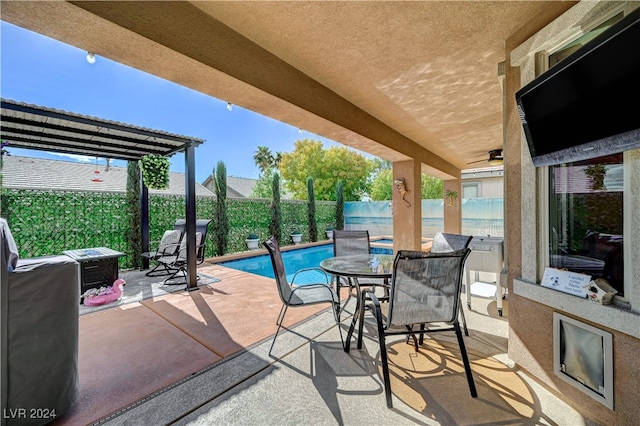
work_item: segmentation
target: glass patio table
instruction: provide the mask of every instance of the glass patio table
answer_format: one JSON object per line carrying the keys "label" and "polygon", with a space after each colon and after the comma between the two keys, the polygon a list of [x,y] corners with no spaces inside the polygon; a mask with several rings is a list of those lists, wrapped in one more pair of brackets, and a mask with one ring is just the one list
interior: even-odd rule
{"label": "glass patio table", "polygon": [[357,322],[359,321],[359,327],[357,348],[362,349],[362,339],[364,316],[364,297],[360,286],[359,279],[382,279],[385,285],[389,285],[389,280],[392,275],[392,269],[395,256],[382,254],[365,254],[363,255],[348,255],[329,258],[322,261],[319,266],[324,271],[338,277],[336,286],[340,285],[339,277],[344,277],[349,280],[356,292],[356,307],[347,336],[344,348],[347,353],[350,347],[350,340]]}

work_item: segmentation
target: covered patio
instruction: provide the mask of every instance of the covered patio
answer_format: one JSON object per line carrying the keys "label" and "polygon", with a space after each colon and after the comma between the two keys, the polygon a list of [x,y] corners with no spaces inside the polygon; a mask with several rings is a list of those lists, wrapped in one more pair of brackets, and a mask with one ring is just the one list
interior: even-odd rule
{"label": "covered patio", "polygon": [[[386,409],[379,367],[379,356],[373,324],[368,316],[363,349],[344,353],[331,313],[327,309],[312,307],[291,310],[285,324],[288,329],[279,337],[271,357],[267,355],[280,305],[273,280],[205,262],[197,271],[204,277],[214,277],[219,281],[203,284],[198,292],[179,291],[80,315],[80,397],[68,414],[56,420],[54,424],[298,424],[301,412],[313,424],[362,424],[364,415],[376,424],[428,424],[432,425],[485,423],[583,424],[582,416],[521,372],[507,360],[508,313],[498,317],[495,300],[474,297],[473,310],[464,309],[472,334],[466,339],[479,394],[476,400],[468,396],[468,389],[456,350],[455,337],[444,335],[426,341],[418,353],[402,337],[392,343],[390,353],[393,363],[394,410]],[[146,278],[137,270],[126,275],[129,284]],[[348,314],[340,326],[346,329],[350,319]],[[353,312],[354,305],[351,301],[346,311]]]}
{"label": "covered patio", "polygon": [[[273,363],[260,356],[252,371],[244,365],[225,361],[213,377],[201,375],[203,387],[175,387],[177,394],[163,392],[152,406],[143,400],[128,412],[142,423],[153,413],[178,413],[169,423],[290,423],[314,420],[313,415],[329,424],[356,424],[373,411],[388,423],[450,423],[635,424],[640,414],[638,403],[640,272],[639,203],[640,151],[624,151],[625,197],[623,229],[625,236],[625,294],[630,308],[600,305],[541,285],[553,233],[549,226],[548,168],[533,166],[516,100],[516,93],[551,68],[551,55],[617,14],[629,16],[640,2],[582,1],[265,2],[100,2],[84,1],[32,2],[2,1],[2,19],[69,44],[372,154],[393,163],[393,178],[403,184],[393,194],[394,248],[420,248],[420,172],[444,179],[444,190],[460,193],[461,169],[487,166],[491,151],[503,149],[505,177],[505,263],[501,276],[509,292],[508,357],[520,368],[515,374],[528,382],[524,388],[510,383],[504,394],[472,402],[490,405],[498,418],[461,418],[475,409],[463,402],[464,389],[447,387],[457,379],[426,384],[405,370],[396,374],[428,393],[427,405],[413,411],[385,410],[378,400],[379,382],[368,382],[371,386],[343,410],[342,400],[355,395],[348,383],[362,374],[333,359],[333,332],[307,334],[314,342],[304,339]],[[556,314],[568,316],[610,335],[615,349],[609,363],[615,372],[611,386],[604,386],[616,397],[605,405],[583,390],[579,380],[567,383],[557,367],[559,344],[554,332]],[[460,233],[461,196],[446,210],[444,232]],[[541,397],[521,398],[536,387],[522,372],[547,389],[542,393],[560,395],[571,407]],[[504,419],[513,410],[501,404],[508,400],[530,414]],[[491,327],[473,332],[471,338],[490,342]],[[503,382],[487,374],[479,393]],[[253,357],[263,346],[257,345],[247,352]],[[347,389],[346,396],[325,389]],[[371,365],[371,358],[361,358],[360,365]],[[300,409],[305,402],[321,408]],[[471,361],[478,372],[480,356]],[[185,293],[192,300],[204,293]],[[413,355],[406,365],[417,366]],[[607,74],[608,63],[597,68]],[[437,411],[438,397],[446,399]],[[249,317],[251,312],[244,308],[238,311]],[[618,92],[622,103],[626,90]],[[161,353],[145,356],[160,359]]]}

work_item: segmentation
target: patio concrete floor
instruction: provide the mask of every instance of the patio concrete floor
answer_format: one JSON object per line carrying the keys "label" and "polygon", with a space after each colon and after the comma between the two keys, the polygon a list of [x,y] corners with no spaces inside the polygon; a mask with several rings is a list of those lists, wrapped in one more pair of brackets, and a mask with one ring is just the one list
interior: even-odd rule
{"label": "patio concrete floor", "polygon": [[[330,311],[323,306],[289,309],[285,323],[289,329],[279,335],[271,357],[267,354],[276,328],[275,321],[281,306],[274,280],[215,265],[204,263],[198,272],[221,279],[191,292],[179,291],[80,316],[79,397],[69,413],[54,421],[53,425],[155,425],[159,424],[202,425],[297,425],[305,423],[317,425],[404,424],[446,425],[497,424],[574,425],[589,424],[580,414],[522,372],[512,367],[506,355],[508,335],[508,299],[504,304],[504,317],[498,316],[495,300],[472,296],[472,311],[464,305],[470,336],[465,337],[478,394],[477,398],[471,398],[453,333],[438,333],[427,339],[418,352],[401,337],[390,341],[389,350],[394,408],[386,409],[379,359],[379,350],[371,316],[367,314],[363,350],[356,350],[354,340],[350,354],[343,352],[339,333]],[[351,318],[343,318],[341,329],[344,338]],[[346,310],[352,313],[354,304],[352,300]]]}

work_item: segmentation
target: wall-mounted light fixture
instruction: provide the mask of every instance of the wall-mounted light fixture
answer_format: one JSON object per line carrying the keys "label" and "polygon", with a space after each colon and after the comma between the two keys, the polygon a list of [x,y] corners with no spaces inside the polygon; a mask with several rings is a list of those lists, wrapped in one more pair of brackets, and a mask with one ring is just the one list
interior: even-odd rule
{"label": "wall-mounted light fixture", "polygon": [[233,105],[229,102],[228,101],[226,107],[228,111],[232,111],[233,106],[231,106]]}
{"label": "wall-mounted light fixture", "polygon": [[96,62],[96,58],[94,53],[90,52],[87,52],[86,59],[86,60],[89,64],[93,64]]}

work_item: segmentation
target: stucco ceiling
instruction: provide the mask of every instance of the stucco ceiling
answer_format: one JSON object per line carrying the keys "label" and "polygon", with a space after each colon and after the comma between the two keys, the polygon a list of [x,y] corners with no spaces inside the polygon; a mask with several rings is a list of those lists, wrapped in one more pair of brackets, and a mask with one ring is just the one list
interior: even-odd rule
{"label": "stucco ceiling", "polygon": [[536,15],[551,8],[559,14],[576,2],[496,1],[338,2],[334,1],[260,2],[227,1],[179,2],[27,2],[3,1],[1,18],[6,21],[219,98],[394,162],[416,157],[423,165],[423,170],[440,177],[458,176],[460,169],[487,166],[488,151],[503,146],[503,113],[499,64],[505,61],[505,40]]}

